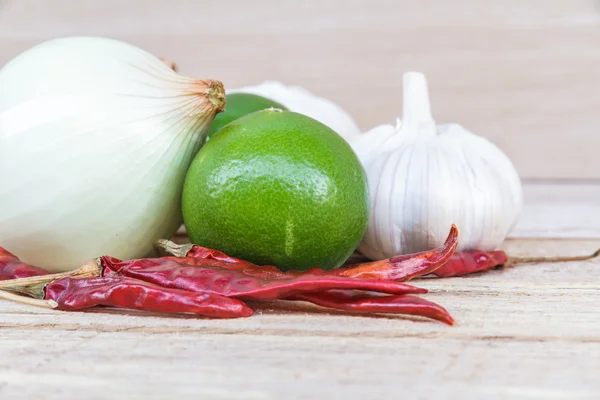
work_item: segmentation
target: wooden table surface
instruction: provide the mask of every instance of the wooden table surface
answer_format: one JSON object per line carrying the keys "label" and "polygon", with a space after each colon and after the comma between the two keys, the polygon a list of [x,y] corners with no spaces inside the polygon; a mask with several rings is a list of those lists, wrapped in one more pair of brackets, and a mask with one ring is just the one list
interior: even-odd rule
{"label": "wooden table surface", "polygon": [[[422,279],[414,283],[432,290],[426,297],[447,307],[458,322],[454,327],[416,318],[378,316],[368,317],[326,312],[315,307],[285,304],[257,305],[257,315],[243,320],[214,320],[101,310],[89,312],[58,312],[0,301],[0,399],[190,398],[199,399],[356,399],[409,398],[414,399],[457,398],[566,399],[600,399],[600,259],[586,262],[527,265],[467,277],[440,280]],[[526,184],[527,205],[519,227],[503,246],[511,256],[587,254],[600,247],[600,184]]]}

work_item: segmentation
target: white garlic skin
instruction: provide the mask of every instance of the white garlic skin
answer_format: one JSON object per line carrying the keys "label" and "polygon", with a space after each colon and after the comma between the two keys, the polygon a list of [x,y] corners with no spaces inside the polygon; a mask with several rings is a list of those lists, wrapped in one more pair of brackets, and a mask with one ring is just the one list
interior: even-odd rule
{"label": "white garlic skin", "polygon": [[[472,133],[457,124],[436,125],[425,118],[424,123],[412,125],[423,129],[410,132],[404,129],[400,120],[397,126],[387,125],[378,126],[351,143],[362,162],[369,180],[371,212],[368,228],[358,249],[363,255],[375,260],[427,250],[442,245],[452,224],[456,224],[459,231],[459,242],[458,251],[476,249],[487,251],[495,250],[516,225],[523,206],[523,193],[520,178],[511,161],[501,150],[488,140]],[[425,114],[429,114],[428,105]]]}
{"label": "white garlic skin", "polygon": [[347,140],[352,140],[361,134],[361,130],[351,116],[343,110],[340,106],[329,100],[322,97],[317,96],[301,86],[289,86],[276,81],[265,81],[260,84],[233,89],[226,89],[227,93],[246,93],[258,95],[276,101],[292,111],[303,114],[317,120],[326,125]]}

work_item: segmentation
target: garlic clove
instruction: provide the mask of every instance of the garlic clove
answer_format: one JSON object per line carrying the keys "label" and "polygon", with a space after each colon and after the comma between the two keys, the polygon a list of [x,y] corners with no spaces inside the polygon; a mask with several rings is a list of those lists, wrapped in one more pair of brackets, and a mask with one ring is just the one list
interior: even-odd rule
{"label": "garlic clove", "polygon": [[280,103],[290,110],[303,114],[315,119],[328,126],[347,140],[351,140],[361,134],[361,130],[351,116],[347,113],[338,105],[332,101],[316,95],[304,88],[299,86],[289,86],[276,81],[265,81],[260,84],[233,89],[228,89],[227,93],[241,92],[259,95],[270,99]]}
{"label": "garlic clove", "polygon": [[371,202],[371,214],[367,230],[359,247],[359,252],[372,259],[381,259],[435,248],[443,243],[449,226],[455,224],[461,233],[458,250],[477,249],[487,251],[495,250],[515,226],[523,206],[523,194],[520,178],[510,159],[490,141],[474,134],[457,124],[436,124],[431,115],[427,83],[424,74],[408,71],[403,78],[404,95],[403,116],[395,125],[379,125],[352,141],[351,145],[361,160],[368,176]]}
{"label": "garlic clove", "polygon": [[352,139],[349,143],[357,155],[362,156],[361,160],[365,163],[369,162],[371,158],[379,157],[380,154],[387,149],[391,150],[397,147],[393,142],[396,137],[396,133],[402,121],[398,120],[397,122],[398,126],[386,125],[381,125],[374,128],[368,132],[370,134],[362,134]]}

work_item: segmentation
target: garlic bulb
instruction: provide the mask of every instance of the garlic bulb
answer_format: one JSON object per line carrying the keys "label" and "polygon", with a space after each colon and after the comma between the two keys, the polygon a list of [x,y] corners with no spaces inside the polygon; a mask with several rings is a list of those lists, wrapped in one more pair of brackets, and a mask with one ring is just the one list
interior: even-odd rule
{"label": "garlic bulb", "polygon": [[109,255],[125,259],[141,257],[149,253],[155,240],[171,236],[181,224],[181,192],[186,170],[204,140],[215,114],[223,110],[225,93],[220,81],[196,80],[180,76],[158,58],[129,44],[105,38],[75,37],[52,40],[34,47],[18,56],[0,70],[0,245],[19,255],[23,261],[55,270],[70,270],[95,257]]}
{"label": "garlic bulb", "polygon": [[253,94],[265,97],[278,102],[290,110],[303,114],[319,121],[328,126],[344,138],[350,140],[358,136],[361,132],[355,121],[340,106],[329,100],[315,95],[306,89],[298,86],[288,86],[276,81],[266,81],[261,84],[234,89],[228,89],[226,93],[233,93],[240,92]]}
{"label": "garlic bulb", "polygon": [[359,252],[372,259],[379,259],[431,249],[442,244],[451,225],[456,224],[460,233],[459,250],[477,249],[488,251],[495,249],[515,226],[522,208],[523,196],[520,178],[509,158],[497,147],[489,141],[468,131],[458,124],[436,125],[431,116],[427,85],[424,74],[410,71],[403,76],[403,118],[396,126],[386,125],[378,126],[351,142],[368,174],[371,200],[371,214],[367,230],[359,247]]}

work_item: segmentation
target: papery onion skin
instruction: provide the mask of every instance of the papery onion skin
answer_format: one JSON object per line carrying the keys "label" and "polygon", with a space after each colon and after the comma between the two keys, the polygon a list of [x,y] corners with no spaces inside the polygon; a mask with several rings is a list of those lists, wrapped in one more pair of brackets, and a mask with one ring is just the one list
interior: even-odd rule
{"label": "papery onion skin", "polygon": [[155,240],[171,236],[181,224],[181,190],[186,171],[192,158],[202,145],[215,114],[224,108],[225,95],[222,83],[215,80],[196,80],[180,76],[156,57],[136,47],[112,39],[85,37],[71,37],[45,42],[19,55],[0,70],[0,244],[19,254],[23,261],[57,271],[76,268],[92,258],[107,254],[124,259],[143,257],[149,253]]}

